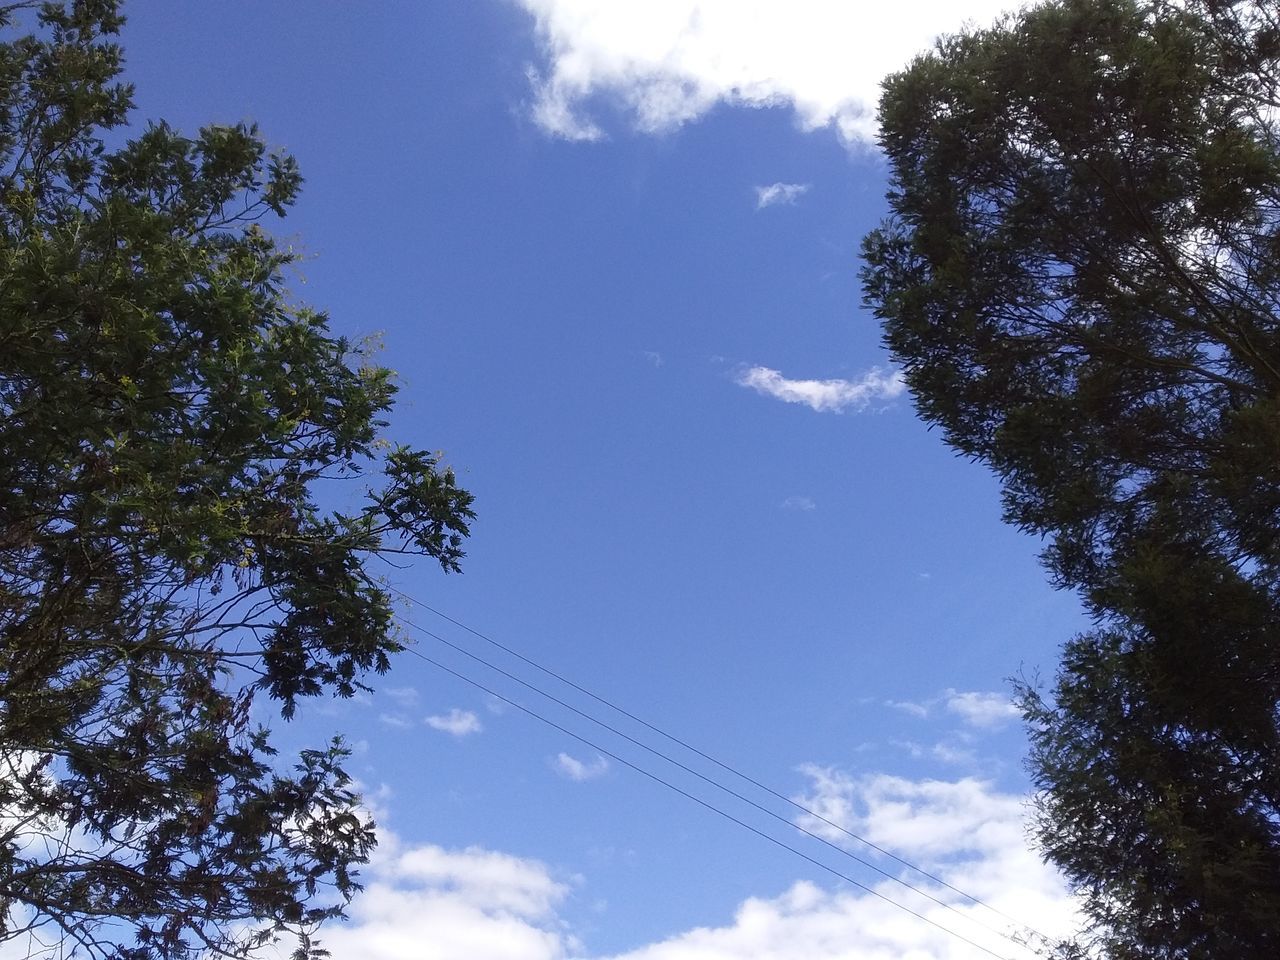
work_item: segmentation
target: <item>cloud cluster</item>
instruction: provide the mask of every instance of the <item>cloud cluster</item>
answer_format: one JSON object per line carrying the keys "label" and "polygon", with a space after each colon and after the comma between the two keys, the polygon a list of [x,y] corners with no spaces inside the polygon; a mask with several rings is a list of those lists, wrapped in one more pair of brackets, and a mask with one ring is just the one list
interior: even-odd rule
{"label": "cloud cluster", "polygon": [[[322,931],[323,944],[342,960],[434,960],[464,956],[472,960],[563,960],[592,956],[561,919],[560,910],[584,880],[558,876],[544,863],[478,848],[450,851],[434,845],[406,846],[384,831],[366,891],[353,903],[351,923]],[[998,791],[982,780],[912,780],[882,775],[855,777],[836,769],[808,765],[809,789],[798,799],[813,810],[1050,935],[1066,935],[1079,921],[1060,877],[1036,858],[1024,842],[1024,797]],[[801,955],[809,960],[898,960],[977,960],[983,953],[869,893],[806,880],[790,881],[780,894],[747,898],[726,923],[690,929],[608,960],[764,960]],[[896,885],[860,870],[857,877],[878,892],[1008,957],[1025,954],[986,929]],[[1000,919],[924,877],[903,875],[962,913],[990,925]],[[821,821],[806,817],[802,825],[869,858],[879,856]],[[882,858],[886,870],[899,866]]]}
{"label": "cloud cluster", "polygon": [[899,371],[887,371],[875,366],[856,380],[836,379],[789,379],[776,370],[761,366],[754,366],[743,371],[735,378],[738,384],[784,402],[803,404],[818,412],[861,412],[873,403],[891,400],[900,396],[907,389]]}
{"label": "cloud cluster", "polygon": [[605,133],[590,111],[600,99],[619,105],[642,132],[665,132],[703,115],[717,105],[791,108],[802,130],[832,127],[846,143],[870,143],[876,135],[874,116],[881,79],[927,48],[939,32],[955,32],[968,20],[984,25],[1015,2],[1009,0],[904,0],[891,4],[834,3],[828,0],[516,0],[532,15],[543,61],[531,69],[534,120],[549,134],[572,140],[599,140]]}
{"label": "cloud cluster", "polygon": [[[1025,797],[997,791],[985,781],[968,776],[955,781],[929,779],[915,780],[883,774],[855,777],[835,768],[807,764],[800,769],[810,780],[810,790],[797,799],[805,806],[876,845],[893,851],[903,858],[937,872],[964,872],[970,880],[956,885],[983,898],[1016,895],[995,882],[1010,864],[1025,866],[1029,886],[1041,885],[1041,893],[1059,888],[1059,879],[1027,846],[1024,835]],[[802,816],[801,825],[839,844],[854,848],[859,844],[820,819]]]}

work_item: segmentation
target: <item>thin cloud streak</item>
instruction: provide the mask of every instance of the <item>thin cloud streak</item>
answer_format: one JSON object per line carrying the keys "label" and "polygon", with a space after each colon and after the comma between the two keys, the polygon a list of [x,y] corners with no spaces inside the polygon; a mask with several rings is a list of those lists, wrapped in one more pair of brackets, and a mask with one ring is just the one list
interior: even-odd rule
{"label": "thin cloud streak", "polygon": [[911,701],[902,701],[886,700],[884,705],[919,718],[925,718],[929,716],[930,705],[927,703],[922,703]]}
{"label": "thin cloud streak", "polygon": [[815,510],[817,506],[816,502],[810,497],[797,495],[787,497],[780,505],[783,510],[810,512]]}

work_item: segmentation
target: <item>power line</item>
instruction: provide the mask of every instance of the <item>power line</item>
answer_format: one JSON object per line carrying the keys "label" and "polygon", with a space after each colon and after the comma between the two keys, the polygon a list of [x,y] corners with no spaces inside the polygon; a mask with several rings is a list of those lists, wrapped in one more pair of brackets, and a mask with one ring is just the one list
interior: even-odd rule
{"label": "power line", "polygon": [[533,684],[400,615],[396,615],[399,621],[484,666],[678,768],[780,822],[821,843],[840,854],[862,865],[972,923],[1019,946],[1027,946],[1014,935],[990,925],[975,917],[962,913],[955,906],[837,845],[826,838],[785,817],[663,752],[650,746]]}
{"label": "power line", "polygon": [[536,719],[605,756],[618,762],[764,839],[792,853],[819,868],[998,960],[1011,959],[943,925],[923,914],[866,885],[777,838],[759,829],[636,764],[573,732],[528,707],[500,694],[481,683],[412,648],[407,648],[406,652],[430,664]]}
{"label": "power line", "polygon": [[407,601],[439,617],[629,719],[802,812],[976,905],[980,906],[1029,933],[1043,943],[1050,943],[1050,938],[1030,925],[1017,919],[934,874],[863,837],[796,800],[774,789],[723,761],[701,750],[685,740],[649,722],[510,647],[393,586],[387,585],[388,589]]}

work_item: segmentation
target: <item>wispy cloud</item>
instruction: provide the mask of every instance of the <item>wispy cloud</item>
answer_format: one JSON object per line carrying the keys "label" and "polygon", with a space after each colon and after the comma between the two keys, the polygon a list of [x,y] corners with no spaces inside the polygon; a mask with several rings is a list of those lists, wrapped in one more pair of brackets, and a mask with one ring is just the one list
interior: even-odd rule
{"label": "wispy cloud", "polygon": [[597,756],[593,761],[585,762],[563,752],[557,755],[555,762],[555,768],[559,773],[576,782],[581,782],[601,777],[609,768],[609,763],[603,756]]}
{"label": "wispy cloud", "polygon": [[953,766],[975,768],[979,765],[979,757],[971,745],[973,741],[973,735],[964,731],[952,731],[947,737],[933,744],[929,752],[933,759]]}
{"label": "wispy cloud", "polygon": [[429,716],[425,718],[425,723],[432,728],[460,738],[472,734],[478,733],[483,730],[483,726],[477,715],[473,712],[454,708],[446,714]]}
{"label": "wispy cloud", "polygon": [[903,701],[886,700],[884,705],[919,718],[925,718],[929,715],[931,703],[927,702]]}
{"label": "wispy cloud", "polygon": [[781,502],[780,507],[785,510],[800,511],[806,512],[815,510],[817,505],[814,500],[806,496],[789,496]]}
{"label": "wispy cloud", "polygon": [[400,687],[398,688],[387,688],[383,692],[402,706],[411,706],[417,702],[418,698],[418,691],[412,687]]}
{"label": "wispy cloud", "polygon": [[384,725],[399,729],[406,729],[411,727],[412,723],[406,718],[397,714],[383,713],[379,715],[378,720]]}
{"label": "wispy cloud", "polygon": [[789,379],[776,370],[761,366],[753,366],[738,374],[736,381],[739,385],[753,389],[760,393],[786,402],[803,404],[818,412],[858,412],[864,410],[873,403],[891,400],[900,396],[906,388],[900,372],[873,367],[856,380],[836,379]]}
{"label": "wispy cloud", "polygon": [[809,184],[800,184],[777,182],[770,185],[755,187],[757,199],[756,209],[760,210],[775,205],[792,205],[811,188]]}
{"label": "wispy cloud", "polygon": [[645,350],[641,353],[651,365],[655,367],[660,367],[664,365],[665,360],[661,353],[650,350]]}
{"label": "wispy cloud", "polygon": [[993,692],[962,692],[951,689],[946,692],[946,706],[948,711],[961,717],[963,721],[971,726],[984,729],[992,729],[1001,726],[1020,717],[1020,712],[1016,705],[1004,694]]}
{"label": "wispy cloud", "polygon": [[541,48],[541,63],[529,69],[535,122],[549,134],[572,140],[597,140],[605,136],[602,124],[591,115],[602,102],[620,105],[631,124],[643,132],[665,132],[700,117],[720,103],[746,107],[790,107],[803,130],[834,128],[845,143],[872,144],[876,134],[874,115],[882,78],[928,47],[939,31],[956,31],[968,17],[984,24],[1013,4],[1008,0],[906,0],[891,4],[872,5],[814,0],[518,0],[531,15]]}

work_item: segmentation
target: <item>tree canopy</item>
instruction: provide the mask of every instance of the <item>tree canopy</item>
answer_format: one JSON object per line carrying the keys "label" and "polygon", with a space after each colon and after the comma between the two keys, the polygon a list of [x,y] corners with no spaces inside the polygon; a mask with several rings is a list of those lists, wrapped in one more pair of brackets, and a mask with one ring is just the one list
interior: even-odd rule
{"label": "tree canopy", "polygon": [[[189,138],[161,123],[126,129],[131,99],[115,37],[122,21],[116,0],[69,0],[65,3],[14,3],[0,9],[0,518],[0,941],[21,938],[32,956],[46,943],[92,956],[142,959],[240,954],[288,930],[300,935],[300,956],[313,952],[316,924],[341,912],[375,838],[343,767],[340,741],[279,759],[250,707],[270,703],[287,718],[304,697],[350,696],[400,648],[389,598],[367,561],[388,551],[426,556],[456,571],[472,499],[434,453],[391,445],[383,436],[396,389],[392,375],[361,347],[331,333],[326,316],[291,300],[284,275],[293,258],[261,225],[285,214],[302,182],[292,157],[269,153],[253,126],[210,126]],[[328,509],[330,484],[346,480],[370,491],[352,510]]]}
{"label": "tree canopy", "polygon": [[1099,627],[1069,642],[1054,690],[1023,689],[1032,735],[1032,770],[1043,792],[1037,831],[1047,853],[1077,886],[1096,925],[1094,946],[1115,957],[1271,957],[1280,953],[1280,150],[1280,17],[1274,5],[1210,0],[1056,0],[982,30],[949,37],[887,82],[881,106],[882,144],[891,165],[891,217],[865,240],[864,290],[926,420],[941,427],[949,444],[999,473],[1007,520],[1048,539],[1044,559],[1057,584],[1078,590]]}

